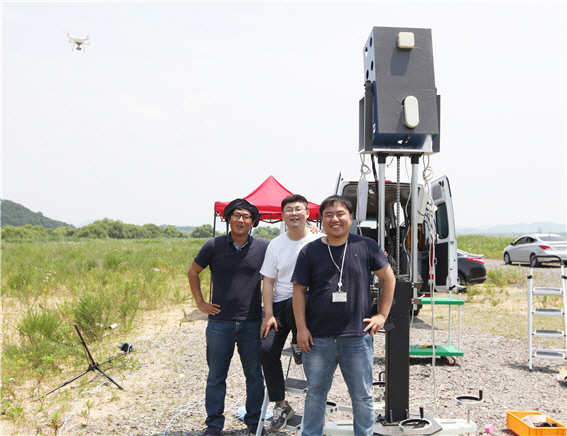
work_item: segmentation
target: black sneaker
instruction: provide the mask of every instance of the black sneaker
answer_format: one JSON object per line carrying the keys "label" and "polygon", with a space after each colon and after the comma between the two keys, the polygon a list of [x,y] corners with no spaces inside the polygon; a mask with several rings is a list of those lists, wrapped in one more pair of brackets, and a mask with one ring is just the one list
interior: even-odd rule
{"label": "black sneaker", "polygon": [[291,343],[292,355],[293,353],[294,360],[297,365],[301,365],[302,363],[302,351],[300,347],[297,344]]}
{"label": "black sneaker", "polygon": [[271,427],[272,430],[277,430],[281,429],[286,426],[287,422],[290,418],[294,416],[294,411],[286,400],[286,407],[281,407],[277,402],[274,406]]}
{"label": "black sneaker", "polygon": [[[250,434],[250,436],[255,436],[257,432],[258,426],[259,425],[251,425],[247,427]],[[266,430],[264,426],[262,425],[261,435],[264,435],[266,432]]]}
{"label": "black sneaker", "polygon": [[220,433],[221,431],[222,430],[216,427],[210,426],[206,428],[205,428],[202,434],[202,436],[218,436]]}

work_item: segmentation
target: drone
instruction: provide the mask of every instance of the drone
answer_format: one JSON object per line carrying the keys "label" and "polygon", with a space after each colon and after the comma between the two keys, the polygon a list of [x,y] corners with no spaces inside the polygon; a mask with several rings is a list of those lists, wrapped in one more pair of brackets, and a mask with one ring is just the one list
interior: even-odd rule
{"label": "drone", "polygon": [[88,41],[89,37],[88,35],[86,38],[78,38],[73,36],[68,33],[67,32],[67,36],[69,37],[69,42],[73,44],[72,47],[72,51],[75,47],[75,43],[76,45],[76,49],[78,50],[82,50],[81,46],[84,45],[90,45],[90,42]]}

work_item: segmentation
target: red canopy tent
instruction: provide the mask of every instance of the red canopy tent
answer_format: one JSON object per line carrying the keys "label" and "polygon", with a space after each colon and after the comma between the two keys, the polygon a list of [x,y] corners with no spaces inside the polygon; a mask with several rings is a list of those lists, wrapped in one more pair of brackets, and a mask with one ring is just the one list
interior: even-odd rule
{"label": "red canopy tent", "polygon": [[[276,223],[283,220],[281,209],[281,203],[284,198],[292,193],[279,183],[271,174],[266,180],[251,193],[243,198],[254,204],[259,210],[261,217],[261,221],[272,223]],[[320,217],[319,209],[319,205],[314,203],[308,202],[308,208],[310,213],[308,221],[318,221]],[[215,217],[215,223],[218,215],[224,221],[223,209],[230,203],[217,201],[214,205]]]}

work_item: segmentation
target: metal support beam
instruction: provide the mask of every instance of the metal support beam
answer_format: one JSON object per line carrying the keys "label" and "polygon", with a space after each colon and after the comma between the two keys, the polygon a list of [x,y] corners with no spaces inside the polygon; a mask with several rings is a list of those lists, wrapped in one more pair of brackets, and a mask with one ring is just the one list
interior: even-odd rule
{"label": "metal support beam", "polygon": [[409,360],[410,338],[410,320],[409,316],[411,305],[412,285],[407,276],[397,278],[393,304],[386,324],[394,327],[386,331],[386,341],[385,345],[386,351],[385,382],[385,420],[390,423],[406,420],[409,408]]}
{"label": "metal support beam", "polygon": [[386,155],[378,155],[379,178],[378,189],[379,206],[378,207],[378,233],[379,237],[378,242],[381,248],[384,249],[385,245],[385,178],[385,173]]}
{"label": "metal support beam", "polygon": [[411,213],[410,217],[411,227],[411,280],[414,284],[418,282],[418,226],[418,172],[419,156],[411,156],[411,166],[412,170],[411,179]]}

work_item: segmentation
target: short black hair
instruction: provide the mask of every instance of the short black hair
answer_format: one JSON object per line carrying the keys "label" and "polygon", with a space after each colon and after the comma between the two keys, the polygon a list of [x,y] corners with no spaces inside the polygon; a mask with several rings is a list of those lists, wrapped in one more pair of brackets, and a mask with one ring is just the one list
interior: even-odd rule
{"label": "short black hair", "polygon": [[283,211],[285,206],[290,203],[299,202],[303,203],[305,206],[307,210],[308,208],[308,203],[307,199],[303,196],[299,194],[291,194],[286,197],[282,200],[281,207],[282,213]]}
{"label": "short black hair", "polygon": [[353,211],[352,203],[346,198],[342,196],[338,195],[332,195],[323,200],[324,201],[320,204],[319,211],[322,217],[324,211],[327,207],[332,206],[336,203],[340,204],[347,208],[348,212],[352,215]]}

